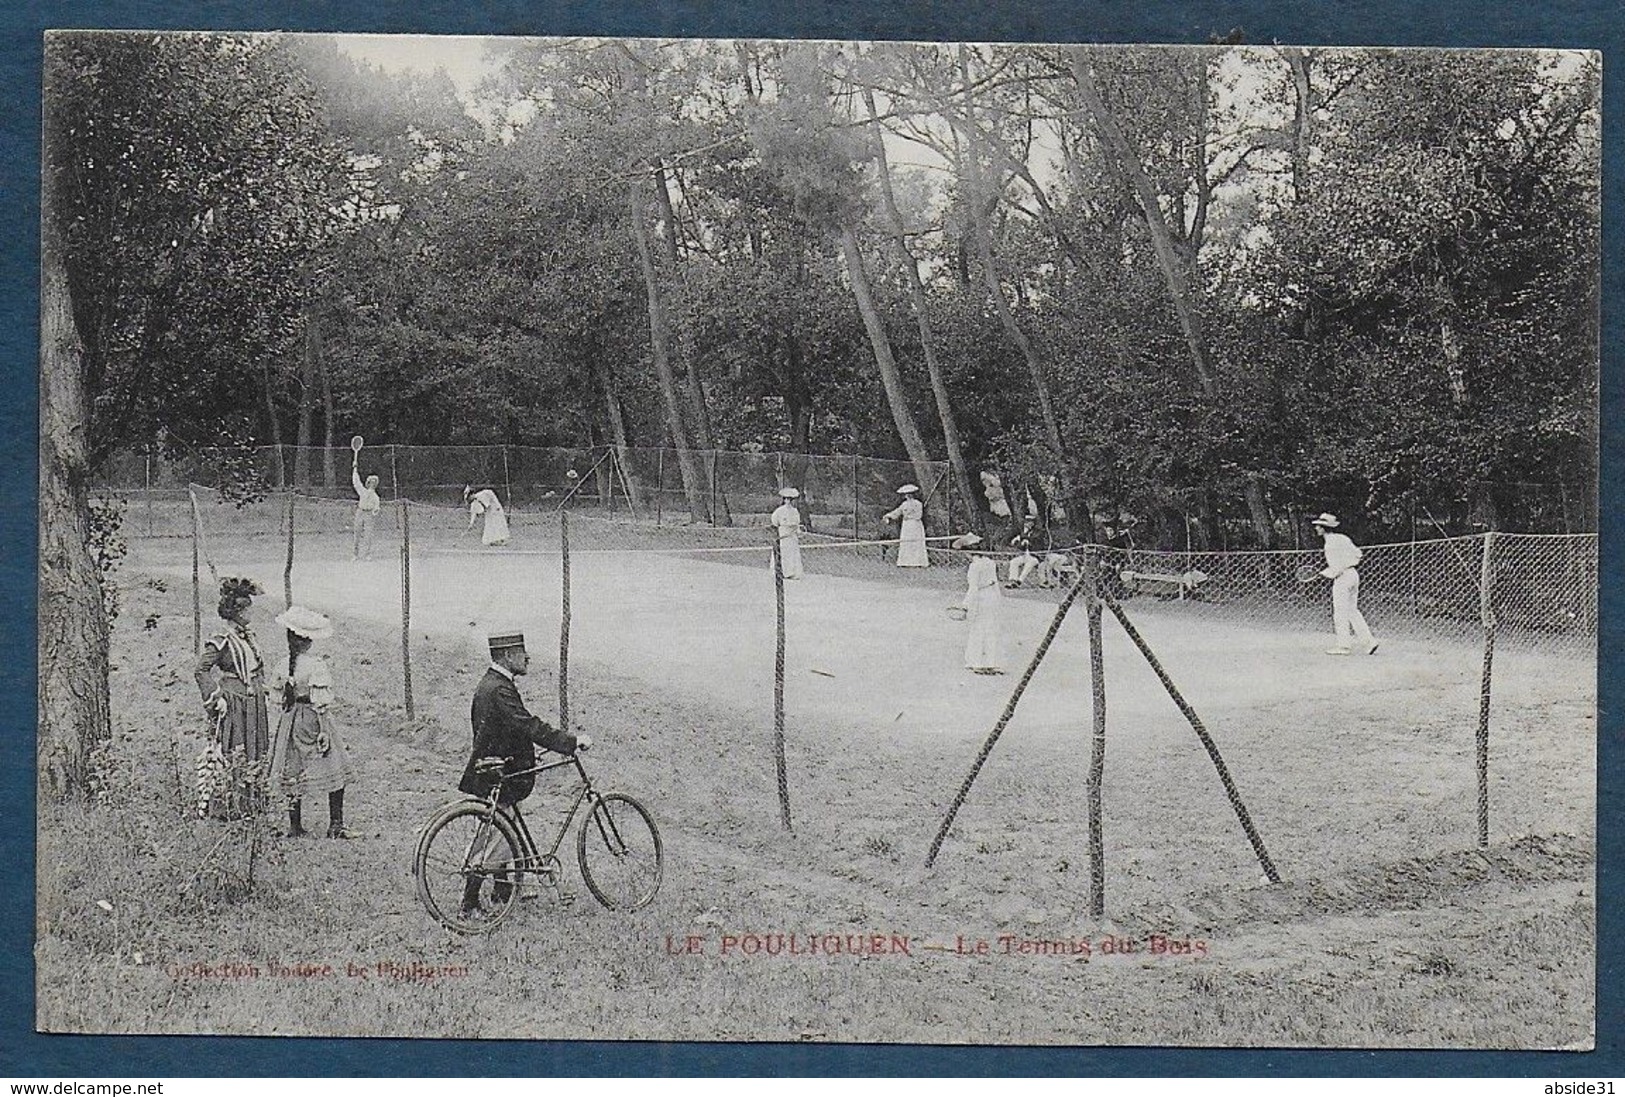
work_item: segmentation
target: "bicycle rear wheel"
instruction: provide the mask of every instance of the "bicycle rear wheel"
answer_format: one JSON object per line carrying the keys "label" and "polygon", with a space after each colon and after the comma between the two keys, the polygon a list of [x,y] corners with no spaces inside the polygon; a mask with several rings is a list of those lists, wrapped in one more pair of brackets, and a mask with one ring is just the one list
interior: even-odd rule
{"label": "bicycle rear wheel", "polygon": [[509,820],[481,803],[464,803],[445,809],[432,819],[419,842],[413,864],[417,895],[433,918],[452,931],[468,935],[489,932],[506,917],[517,904],[525,847]]}
{"label": "bicycle rear wheel", "polygon": [[627,911],[637,910],[651,902],[660,886],[663,862],[662,843],[652,816],[641,804],[624,794],[613,793],[598,797],[578,833],[578,858],[584,881],[592,894],[605,908]]}

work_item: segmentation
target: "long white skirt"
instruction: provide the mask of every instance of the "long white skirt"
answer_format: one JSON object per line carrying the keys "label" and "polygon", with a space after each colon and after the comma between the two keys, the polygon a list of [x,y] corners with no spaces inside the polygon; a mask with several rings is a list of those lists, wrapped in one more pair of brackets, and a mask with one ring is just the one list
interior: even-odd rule
{"label": "long white skirt", "polygon": [[[797,579],[802,577],[803,568],[801,551],[798,538],[793,535],[788,537],[781,537],[779,541],[781,565],[784,577],[788,579]],[[770,552],[768,570],[772,570],[772,561]]]}
{"label": "long white skirt", "polygon": [[485,509],[482,536],[482,542],[486,545],[499,545],[506,544],[510,536],[508,523],[503,510],[498,505]]}
{"label": "long white skirt", "polygon": [[918,519],[904,519],[901,523],[897,563],[898,567],[929,567],[926,541],[925,528],[922,521]]}
{"label": "long white skirt", "polygon": [[968,630],[965,653],[965,666],[969,669],[1003,669],[1002,622],[1004,598],[997,585],[980,589],[968,599],[967,612]]}

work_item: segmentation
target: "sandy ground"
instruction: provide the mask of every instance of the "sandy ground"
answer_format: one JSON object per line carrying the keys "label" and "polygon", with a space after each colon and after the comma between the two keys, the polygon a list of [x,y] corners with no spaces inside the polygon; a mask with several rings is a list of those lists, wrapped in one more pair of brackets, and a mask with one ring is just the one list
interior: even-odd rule
{"label": "sandy ground", "polygon": [[[296,599],[333,615],[340,709],[358,764],[347,807],[364,841],[278,844],[248,907],[179,915],[153,894],[152,869],[44,833],[40,863],[73,866],[41,883],[41,1023],[49,1029],[699,1039],[1525,1047],[1584,1044],[1593,1020],[1595,681],[1590,661],[1511,647],[1497,653],[1491,748],[1491,846],[1477,851],[1474,743],[1482,652],[1462,639],[1391,638],[1374,658],[1331,658],[1324,634],[1243,623],[1220,608],[1133,601],[1130,615],[1211,731],[1284,882],[1269,887],[1205,751],[1114,620],[1105,620],[1108,741],[1104,792],[1105,918],[1090,917],[1085,791],[1091,709],[1084,614],[1069,619],[969,795],[934,867],[924,852],[1056,608],[1051,599],[1015,596],[1006,605],[1011,675],[983,679],[960,668],[963,628],[945,615],[953,584],[819,574],[787,585],[786,739],[794,834],[780,830],[772,762],[773,588],[765,567],[680,555],[581,552],[572,557],[571,716],[597,739],[589,766],[602,785],[634,793],[654,810],[666,842],[666,880],[654,905],[629,920],[592,905],[536,903],[487,939],[452,938],[416,905],[408,870],[416,825],[448,797],[467,752],[467,698],[483,666],[487,629],[524,627],[539,665],[523,689],[536,712],[551,712],[560,598],[557,555],[423,553],[412,561],[415,723],[401,721],[397,561],[312,563],[293,572]],[[116,635],[115,709],[133,750],[155,759],[197,718],[189,681],[189,571],[173,544],[138,546],[123,578],[131,591]],[[467,969],[435,983],[205,981],[165,974],[174,965],[262,959],[388,959]],[[908,954],[771,959],[724,952],[724,938],[748,935],[901,934]],[[282,561],[271,545],[230,563],[271,589],[260,611],[276,612]],[[1002,940],[1089,943],[1089,956],[1004,952]],[[557,790],[540,788],[527,814],[549,820]],[[1206,951],[1151,953],[1154,937]],[[1108,940],[1135,942],[1136,952],[1105,952]],[[131,812],[93,819],[127,826]]]}

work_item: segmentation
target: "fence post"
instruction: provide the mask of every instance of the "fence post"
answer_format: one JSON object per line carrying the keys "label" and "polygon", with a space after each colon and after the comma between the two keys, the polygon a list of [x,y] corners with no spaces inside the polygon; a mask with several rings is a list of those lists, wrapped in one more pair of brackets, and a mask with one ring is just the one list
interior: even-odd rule
{"label": "fence post", "polygon": [[664,470],[664,446],[657,448],[657,484],[655,496],[656,500],[656,526],[662,525],[663,520]]}
{"label": "fence post", "polygon": [[509,465],[508,445],[504,443],[501,448],[504,471],[504,482],[506,504],[511,511],[514,506]]}
{"label": "fence post", "polygon": [[568,732],[569,728],[569,647],[571,623],[571,581],[568,524],[568,510],[560,510],[561,586],[562,597],[558,670],[559,730]]}
{"label": "fence post", "polygon": [[1092,733],[1091,756],[1087,787],[1088,839],[1091,885],[1090,912],[1093,917],[1103,916],[1105,891],[1103,844],[1102,792],[1106,742],[1106,704],[1103,653],[1102,606],[1099,596],[1099,564],[1096,547],[1090,546],[1083,552],[1092,694]]}
{"label": "fence post", "polygon": [[407,720],[411,720],[415,717],[414,706],[410,649],[411,587],[410,558],[411,546],[409,501],[397,500],[401,512],[402,530],[401,563],[401,600],[402,614],[401,637],[404,701]]}
{"label": "fence post", "polygon": [[191,557],[192,577],[193,653],[200,653],[202,648],[201,639],[201,597],[200,564],[201,520],[195,494],[189,487],[188,492],[191,505],[192,521],[192,536]]}
{"label": "fence post", "polygon": [[152,463],[152,456],[149,448],[145,458],[145,503],[146,535],[149,539],[153,536]]}
{"label": "fence post", "polygon": [[390,443],[389,450],[389,461],[391,474],[392,494],[394,499],[399,500],[400,496],[398,481],[396,459],[396,446]]}
{"label": "fence post", "polygon": [[284,605],[291,607],[293,603],[291,584],[291,576],[294,562],[295,546],[295,533],[294,529],[295,515],[296,493],[289,493],[287,508],[287,536],[284,575]]}
{"label": "fence post", "polygon": [[1492,529],[1484,535],[1480,580],[1480,607],[1484,638],[1484,644],[1479,715],[1476,733],[1477,817],[1478,845],[1483,848],[1489,844],[1489,813],[1488,758],[1493,656],[1496,636],[1496,620],[1494,610],[1494,546],[1496,534]]}
{"label": "fence post", "polygon": [[792,826],[785,755],[784,706],[785,653],[786,643],[784,583],[781,545],[776,527],[769,530],[776,602],[776,632],[774,710],[774,749],[776,773],[781,812],[781,823],[786,830],[793,830]]}

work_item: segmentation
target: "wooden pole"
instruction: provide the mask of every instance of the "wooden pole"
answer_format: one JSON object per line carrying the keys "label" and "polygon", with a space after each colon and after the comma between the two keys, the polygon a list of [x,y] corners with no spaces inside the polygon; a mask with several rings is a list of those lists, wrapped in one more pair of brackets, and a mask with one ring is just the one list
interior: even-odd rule
{"label": "wooden pole", "polygon": [[661,447],[657,449],[657,486],[655,495],[656,503],[656,525],[661,525],[663,521],[664,471],[663,467],[665,448]]}
{"label": "wooden pole", "polygon": [[393,499],[400,500],[400,495],[398,480],[396,458],[396,446],[392,443],[389,447],[389,459],[391,475],[392,491]]}
{"label": "wooden pole", "polygon": [[291,492],[288,497],[286,518],[287,522],[287,532],[284,576],[284,606],[293,606],[291,582],[295,550],[295,504],[297,495]]}
{"label": "wooden pole", "polygon": [[558,672],[559,726],[561,731],[568,731],[570,723],[569,692],[569,654],[571,623],[571,582],[567,510],[560,510],[561,556],[561,613]]}
{"label": "wooden pole", "polygon": [[785,754],[785,735],[784,690],[786,642],[784,580],[781,543],[778,534],[779,530],[775,527],[769,530],[776,601],[776,631],[774,709],[774,751],[777,783],[781,810],[781,824],[787,831],[792,829]]}
{"label": "wooden pole", "polygon": [[508,446],[504,443],[501,447],[504,475],[505,498],[507,507],[512,510],[514,506],[511,484],[509,461]]}
{"label": "wooden pole", "polygon": [[1494,546],[1496,534],[1492,530],[1484,535],[1480,579],[1480,605],[1484,642],[1479,715],[1476,733],[1477,813],[1478,845],[1484,848],[1489,844],[1489,810],[1488,759],[1493,660],[1496,634],[1496,620],[1494,612]]}
{"label": "wooden pole", "polygon": [[201,596],[200,563],[201,520],[195,493],[189,488],[192,517],[192,543],[191,550],[193,609],[193,653],[201,653]]}
{"label": "wooden pole", "polygon": [[1102,604],[1099,595],[1099,565],[1095,549],[1091,547],[1083,552],[1092,694],[1092,731],[1091,757],[1087,787],[1088,841],[1091,886],[1090,897],[1090,914],[1098,918],[1104,914],[1105,886],[1103,844],[1102,793],[1106,743],[1106,702],[1103,655]]}
{"label": "wooden pole", "polygon": [[[410,567],[411,545],[409,501],[398,500],[401,516],[402,534],[401,557],[401,639],[404,701],[407,720],[412,720],[415,716],[410,648],[411,598],[411,572]],[[392,470],[393,466],[393,450],[392,446]]]}

